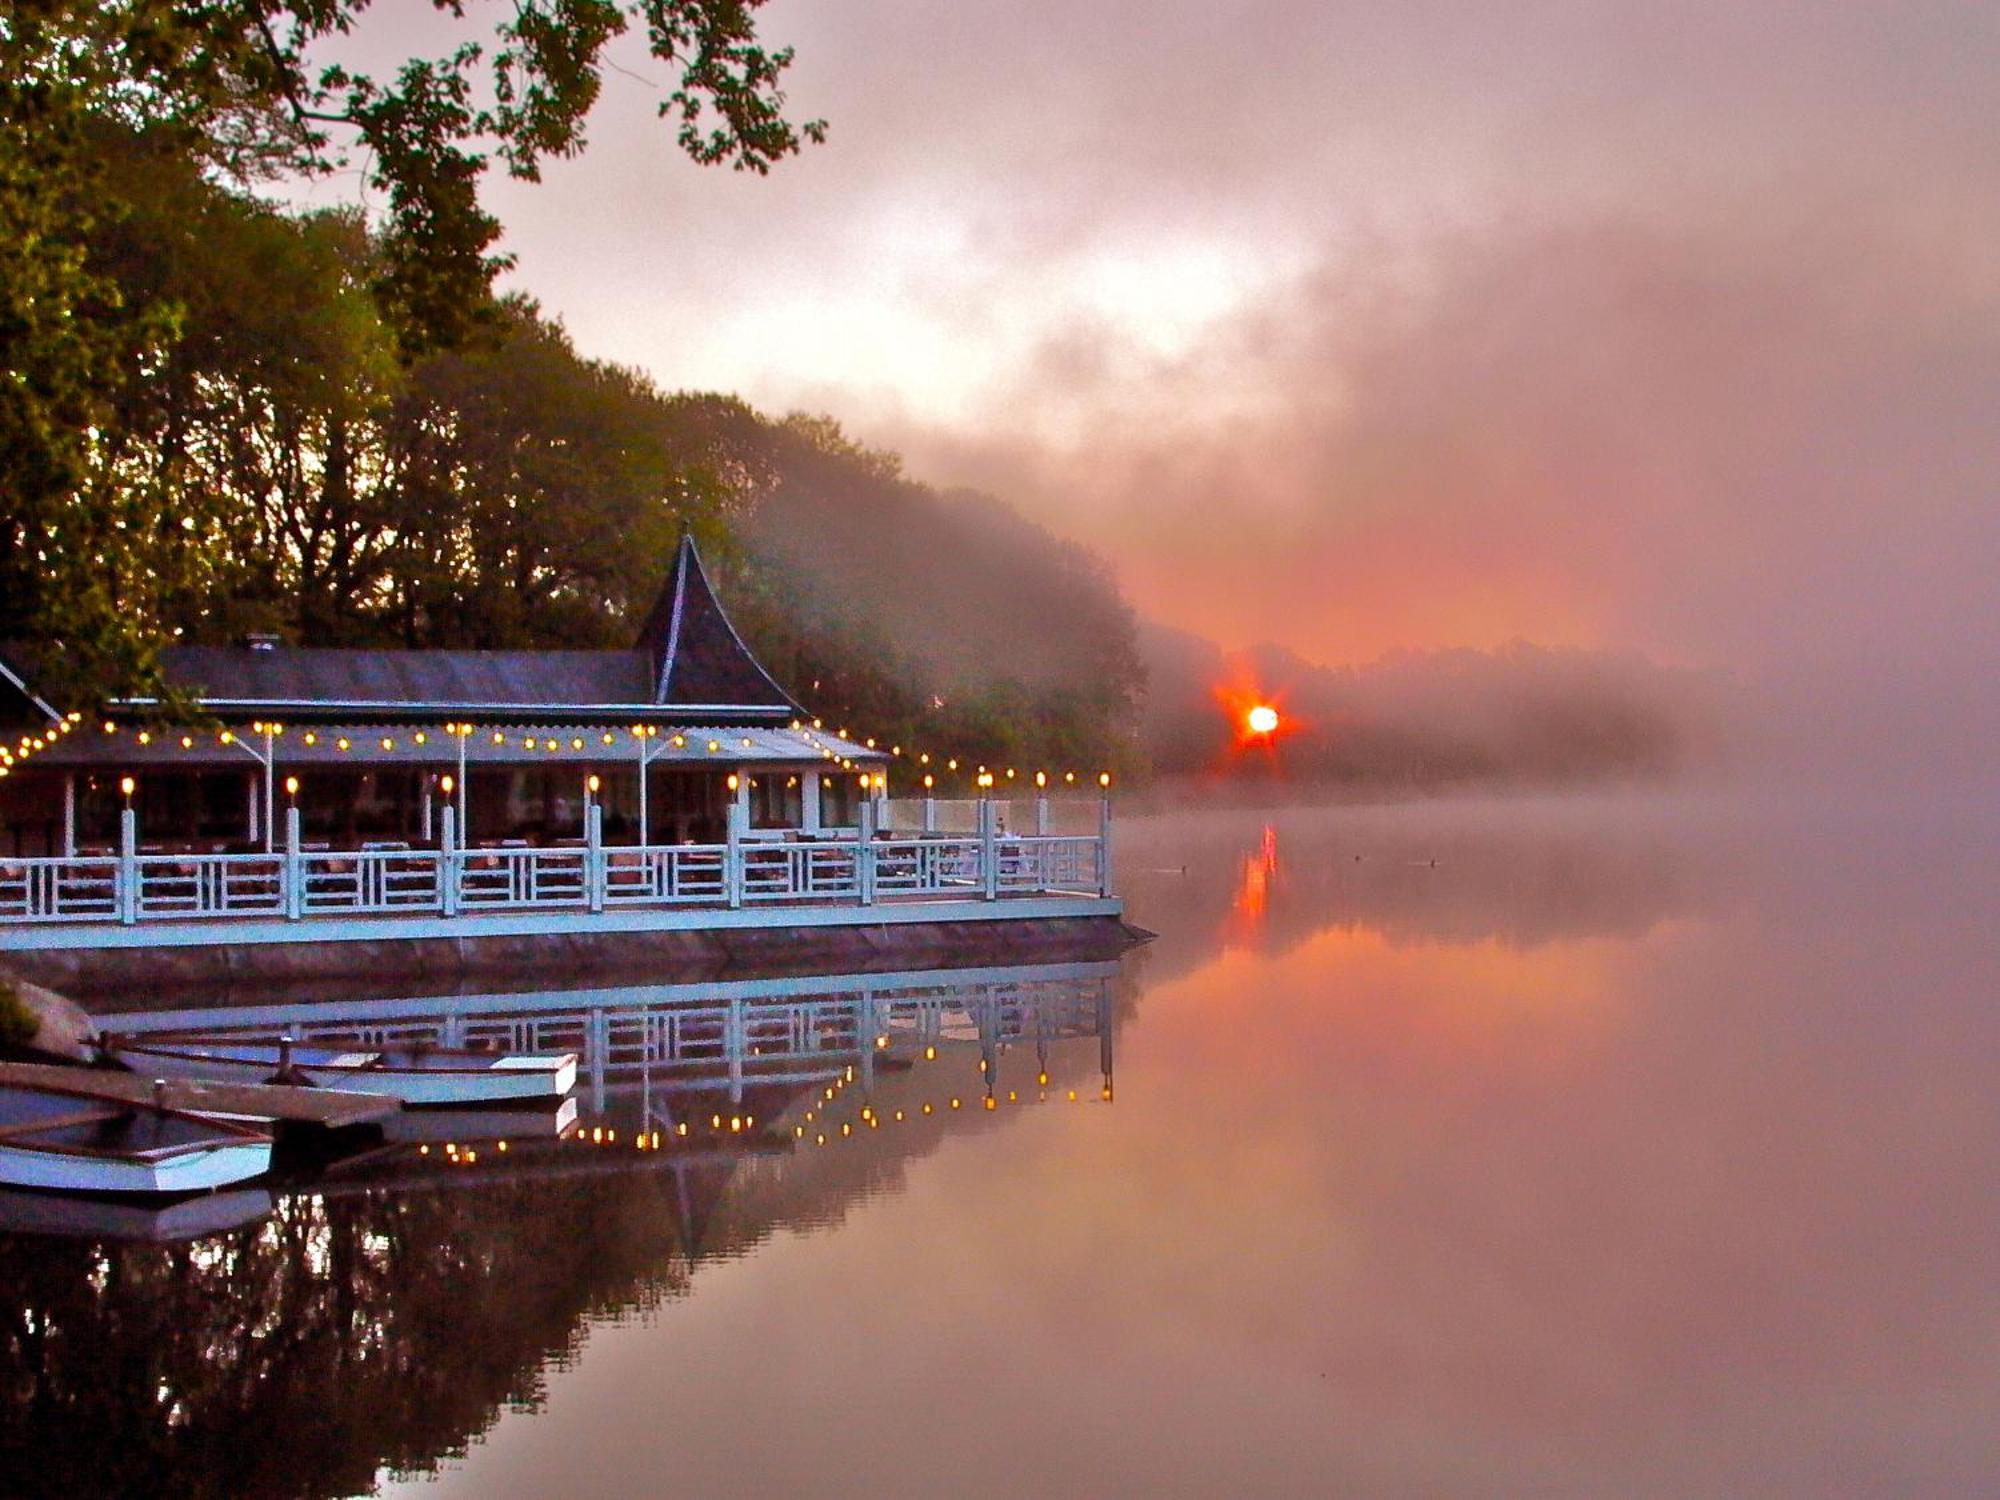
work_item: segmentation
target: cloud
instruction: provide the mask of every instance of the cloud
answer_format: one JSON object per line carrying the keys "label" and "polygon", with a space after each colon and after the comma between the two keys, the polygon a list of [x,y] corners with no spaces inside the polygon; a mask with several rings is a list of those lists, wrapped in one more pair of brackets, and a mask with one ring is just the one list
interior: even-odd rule
{"label": "cloud", "polygon": [[1669,661],[1740,668],[1799,716],[1878,740],[1912,725],[2000,728],[1996,427],[2000,398],[2000,80],[1993,18],[1958,5],[1462,4],[1058,5],[1037,0],[906,3],[851,9],[777,5],[764,13],[773,38],[798,44],[793,103],[834,121],[834,144],[753,185],[673,164],[649,117],[652,95],[614,81],[589,155],[504,203],[521,274],[593,352],[645,365],[668,384],[733,387],[764,404],[829,410],[865,439],[905,449],[918,476],[990,489],[1110,555],[1142,609],[1233,645],[1268,637],[1335,664],[1396,648],[1540,642],[1642,649]]}

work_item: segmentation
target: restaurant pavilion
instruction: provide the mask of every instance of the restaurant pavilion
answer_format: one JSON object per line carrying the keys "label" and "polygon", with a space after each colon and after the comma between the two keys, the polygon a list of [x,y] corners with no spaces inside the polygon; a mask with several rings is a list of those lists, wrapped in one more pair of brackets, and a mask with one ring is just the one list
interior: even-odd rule
{"label": "restaurant pavilion", "polygon": [[114,702],[101,720],[65,711],[59,662],[0,650],[0,722],[11,723],[0,758],[0,854],[22,857],[110,853],[130,807],[144,852],[243,853],[283,847],[294,808],[301,848],[415,849],[437,845],[450,823],[457,848],[580,846],[594,823],[604,845],[720,843],[732,822],[742,840],[807,838],[854,830],[865,798],[884,794],[887,753],[823,730],[755,658],[733,626],[708,580],[692,538],[683,539],[668,583],[630,650],[308,649],[257,636],[236,647],[174,646],[161,656],[164,682],[192,708],[200,727],[168,725],[161,701],[137,696]]}

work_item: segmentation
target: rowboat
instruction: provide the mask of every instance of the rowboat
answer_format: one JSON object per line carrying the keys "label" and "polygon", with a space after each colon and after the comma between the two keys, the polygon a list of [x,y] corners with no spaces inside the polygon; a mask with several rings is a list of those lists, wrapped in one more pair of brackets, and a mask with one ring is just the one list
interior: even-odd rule
{"label": "rowboat", "polygon": [[274,1041],[196,1038],[161,1035],[122,1037],[106,1035],[102,1043],[106,1056],[130,1070],[158,1077],[238,1083],[270,1081],[301,1084],[393,1098],[408,1107],[507,1105],[558,1101],[574,1088],[577,1069],[576,1055],[510,1055],[426,1046],[347,1049],[298,1043],[285,1036]]}
{"label": "rowboat", "polygon": [[52,1191],[155,1196],[196,1193],[234,1185],[265,1174],[271,1165],[272,1137],[268,1130],[159,1105],[105,1099],[86,1088],[0,1088],[0,1186]]}

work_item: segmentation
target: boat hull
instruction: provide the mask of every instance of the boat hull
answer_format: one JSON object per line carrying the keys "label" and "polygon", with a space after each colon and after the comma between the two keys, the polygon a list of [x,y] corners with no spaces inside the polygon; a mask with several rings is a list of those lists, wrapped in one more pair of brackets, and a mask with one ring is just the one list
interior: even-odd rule
{"label": "boat hull", "polygon": [[204,1192],[249,1181],[270,1171],[272,1148],[270,1139],[241,1139],[177,1148],[168,1152],[118,1156],[0,1142],[0,1185],[44,1191],[163,1196]]}

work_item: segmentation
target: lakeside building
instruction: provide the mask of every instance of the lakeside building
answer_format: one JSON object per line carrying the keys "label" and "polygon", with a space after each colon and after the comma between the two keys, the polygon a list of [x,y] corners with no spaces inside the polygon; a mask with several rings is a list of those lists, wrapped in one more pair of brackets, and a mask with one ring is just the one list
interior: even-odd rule
{"label": "lakeside building", "polygon": [[[890,803],[885,750],[824,730],[751,654],[716,597],[691,537],[683,540],[666,586],[630,650],[490,651],[296,648],[262,636],[235,647],[173,646],[161,657],[168,698],[179,698],[204,728],[168,726],[168,704],[145,696],[115,701],[101,722],[63,712],[59,664],[0,651],[0,721],[16,724],[0,750],[0,950],[305,940],[287,925],[317,918],[313,940],[545,932],[550,914],[619,915],[621,931],[728,925],[702,912],[719,908],[766,927],[860,920],[840,910],[900,901],[928,907],[1022,895],[1097,896],[1098,916],[1117,913],[1109,896],[1108,803],[1091,835],[1052,835],[1046,796],[1019,818],[983,798],[943,832],[936,802]],[[1009,915],[1084,915],[1074,906]]]}
{"label": "lakeside building", "polygon": [[64,723],[56,673],[0,654],[0,679],[22,730],[61,736],[0,779],[0,852],[20,856],[113,852],[129,804],[144,852],[215,853],[276,849],[288,808],[297,807],[303,841],[326,849],[436,841],[448,806],[464,846],[584,841],[588,808],[599,808],[606,842],[625,844],[718,842],[735,805],[750,838],[858,827],[859,807],[890,759],[885,752],[820,731],[747,649],[720,606],[691,538],[682,542],[672,575],[631,649],[485,651],[299,648],[258,636],[238,647],[175,646],[162,653],[162,676],[212,728],[147,728],[162,705],[144,696],[113,702],[107,724]]}

